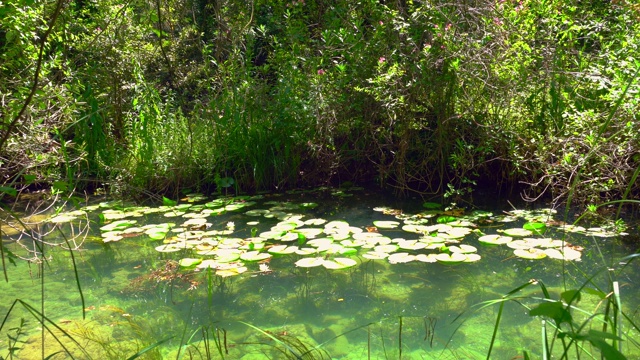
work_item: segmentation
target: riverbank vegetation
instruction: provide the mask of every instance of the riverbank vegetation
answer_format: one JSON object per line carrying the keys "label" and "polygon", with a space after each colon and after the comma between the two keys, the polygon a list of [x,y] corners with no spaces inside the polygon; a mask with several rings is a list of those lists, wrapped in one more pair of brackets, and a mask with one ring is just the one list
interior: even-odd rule
{"label": "riverbank vegetation", "polygon": [[402,192],[463,194],[480,186],[496,189],[524,188],[525,197],[567,200],[590,203],[640,195],[640,122],[638,118],[640,9],[630,1],[594,2],[568,1],[348,1],[344,0],[212,1],[197,0],[15,1],[0,4],[0,90],[1,96],[0,169],[3,195],[14,195],[21,190],[53,187],[57,190],[93,190],[99,187],[128,194],[224,190],[232,186],[238,191],[247,192],[329,184],[372,183]]}

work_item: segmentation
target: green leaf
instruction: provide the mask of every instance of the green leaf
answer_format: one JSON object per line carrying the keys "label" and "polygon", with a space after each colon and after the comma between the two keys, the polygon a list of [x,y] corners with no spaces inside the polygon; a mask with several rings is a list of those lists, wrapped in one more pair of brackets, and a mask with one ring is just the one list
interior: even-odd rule
{"label": "green leaf", "polygon": [[582,289],[584,290],[587,294],[594,295],[602,299],[606,298],[607,295],[603,292],[598,290],[586,287]]}
{"label": "green leaf", "polygon": [[561,298],[567,303],[579,302],[581,299],[581,295],[579,290],[569,290],[567,291],[566,291],[561,294]]}
{"label": "green leaf", "polygon": [[27,174],[23,175],[24,180],[27,185],[28,185],[34,182],[36,179],[37,178],[36,175],[32,174]]}
{"label": "green leaf", "polygon": [[423,206],[425,209],[429,209],[434,210],[432,209],[437,209],[441,208],[441,204],[433,202],[425,202],[424,201]]}
{"label": "green leaf", "polygon": [[175,206],[177,203],[177,201],[175,201],[163,196],[163,205],[168,206]]}
{"label": "green leaf", "polygon": [[17,196],[17,192],[16,189],[12,188],[13,187],[0,186],[0,193],[5,193],[11,196]]}
{"label": "green leaf", "polygon": [[450,216],[441,216],[437,218],[437,223],[446,223],[451,222],[456,220],[456,217]]}
{"label": "green leaf", "polygon": [[554,320],[558,326],[564,322],[570,323],[572,319],[570,312],[566,309],[564,307],[562,303],[558,301],[552,302],[546,302],[542,303],[530,310],[529,315],[532,316],[544,316],[550,318]]}
{"label": "green leaf", "polygon": [[610,344],[605,341],[609,339],[621,341],[622,339],[612,334],[604,332],[594,330],[590,330],[588,334],[585,337],[592,345],[600,350],[605,359],[610,360],[626,360],[626,357],[616,349]]}
{"label": "green leaf", "polygon": [[67,191],[69,187],[68,183],[64,181],[55,181],[53,184],[53,189],[57,191]]}

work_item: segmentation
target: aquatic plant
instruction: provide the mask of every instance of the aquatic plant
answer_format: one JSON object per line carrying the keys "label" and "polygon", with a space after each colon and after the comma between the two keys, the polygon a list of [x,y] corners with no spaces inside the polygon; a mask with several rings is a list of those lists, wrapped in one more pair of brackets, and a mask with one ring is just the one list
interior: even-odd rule
{"label": "aquatic plant", "polygon": [[[501,298],[482,302],[475,306],[475,311],[498,305],[498,309],[493,332],[487,353],[487,359],[491,358],[506,302],[513,302],[525,308],[530,316],[540,318],[542,335],[539,349],[523,351],[524,358],[530,358],[530,352],[534,352],[544,359],[555,357],[562,359],[571,358],[592,358],[594,350],[598,351],[603,358],[610,360],[626,359],[624,353],[633,348],[640,351],[640,344],[629,331],[622,331],[623,327],[632,331],[640,331],[640,327],[633,321],[631,316],[624,310],[618,283],[615,278],[620,275],[629,264],[640,256],[638,253],[621,259],[618,263],[623,265],[616,269],[605,267],[593,273],[577,288],[563,291],[558,298],[554,298],[542,281],[534,279],[511,290]],[[519,295],[524,289],[537,284],[543,296]],[[604,274],[607,281],[607,288],[599,287],[596,277]],[[579,306],[581,301],[586,305],[593,305],[591,309]],[[624,341],[627,350],[622,350]],[[587,302],[590,297],[596,300]],[[587,347],[586,343],[590,344],[591,348]]]}

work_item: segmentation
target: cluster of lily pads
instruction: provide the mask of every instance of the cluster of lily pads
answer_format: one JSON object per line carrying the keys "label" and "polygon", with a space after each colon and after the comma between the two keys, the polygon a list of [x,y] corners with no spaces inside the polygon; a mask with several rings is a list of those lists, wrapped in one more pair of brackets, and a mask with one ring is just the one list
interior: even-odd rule
{"label": "cluster of lily pads", "polygon": [[[466,214],[460,209],[439,210],[439,204],[425,203],[425,210],[416,214],[405,214],[400,210],[382,207],[372,209],[388,216],[393,216],[393,220],[376,220],[368,227],[356,227],[343,220],[329,220],[305,216],[306,211],[317,206],[314,202],[264,201],[261,209],[246,209],[256,205],[262,196],[224,197],[210,201],[200,194],[186,196],[182,205],[165,200],[165,205],[156,207],[133,206],[123,207],[113,203],[104,203],[51,217],[50,222],[57,223],[72,221],[77,217],[97,210],[104,225],[100,228],[102,241],[108,243],[132,237],[145,237],[162,243],[155,246],[156,251],[164,253],[179,252],[187,256],[178,261],[183,268],[201,269],[212,268],[221,276],[237,275],[248,271],[247,264],[258,263],[260,272],[271,271],[266,263],[274,256],[299,256],[294,265],[301,267],[323,267],[329,269],[342,269],[355,266],[363,259],[387,261],[392,264],[416,262],[453,264],[481,260],[477,247],[462,242],[475,236],[480,244],[488,246],[506,246],[513,249],[514,256],[526,259],[540,259],[546,257],[565,260],[580,260],[581,248],[568,243],[564,237],[556,239],[547,236],[549,226],[557,230],[550,233],[572,232],[595,236],[609,236],[616,235],[601,228],[588,229],[563,224],[552,220],[554,210],[546,209],[532,211],[516,210],[496,216],[489,212],[477,211]],[[213,224],[216,217],[229,212],[243,215],[242,231],[237,231],[235,222]],[[151,214],[159,214],[167,218],[167,222],[140,225],[136,219]],[[510,222],[524,219],[525,226],[499,229]],[[484,234],[479,227],[496,227],[496,234]],[[272,226],[264,229],[263,222],[272,222]],[[243,232],[244,236],[232,236]]]}

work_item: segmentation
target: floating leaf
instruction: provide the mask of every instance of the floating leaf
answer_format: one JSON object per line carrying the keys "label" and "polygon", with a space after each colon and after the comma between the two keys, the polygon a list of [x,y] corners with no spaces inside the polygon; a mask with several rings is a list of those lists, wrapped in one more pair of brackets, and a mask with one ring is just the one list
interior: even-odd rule
{"label": "floating leaf", "polygon": [[381,260],[386,258],[390,255],[387,253],[374,251],[370,251],[370,252],[365,253],[361,256],[363,257],[372,260]]}
{"label": "floating leaf", "polygon": [[435,255],[435,259],[439,262],[445,264],[454,264],[463,262],[467,260],[467,256],[465,254],[459,253],[453,253],[449,254],[445,253],[442,253]]}
{"label": "floating leaf", "polygon": [[325,268],[334,270],[348,268],[357,265],[357,261],[354,260],[349,258],[336,258],[329,260],[325,260],[322,264]]}
{"label": "floating leaf", "polygon": [[385,221],[379,220],[377,221],[373,221],[373,224],[377,227],[383,229],[392,229],[398,227],[400,224],[400,222],[396,221]]}
{"label": "floating leaf", "polygon": [[181,250],[185,247],[180,247],[176,245],[178,244],[165,244],[163,245],[162,245],[155,247],[155,250],[159,252],[176,252]]}
{"label": "floating leaf", "polygon": [[291,254],[295,253],[298,249],[298,247],[296,246],[279,245],[275,245],[268,249],[268,252],[273,254],[282,255]]}
{"label": "floating leaf", "polygon": [[322,266],[325,260],[323,257],[316,257],[314,258],[303,258],[295,262],[295,265],[299,267],[313,267]]}
{"label": "floating leaf", "polygon": [[477,248],[473,246],[465,244],[461,244],[458,246],[451,246],[449,247],[449,251],[453,253],[460,253],[464,254],[473,253],[477,252]]}
{"label": "floating leaf", "polygon": [[405,263],[413,261],[416,259],[415,255],[412,255],[405,252],[401,252],[403,253],[395,253],[388,256],[387,260],[392,264],[401,263]]}
{"label": "floating leaf", "polygon": [[299,204],[300,207],[304,209],[312,209],[317,207],[318,205],[317,203],[313,202],[307,202]]}
{"label": "floating leaf", "polygon": [[531,260],[535,260],[545,258],[547,255],[543,250],[535,248],[530,248],[528,249],[518,249],[514,250],[514,254],[518,257]]}
{"label": "floating leaf", "polygon": [[441,216],[436,219],[436,222],[441,224],[456,221],[457,219],[457,218],[453,216],[449,216],[445,215],[446,216]]}
{"label": "floating leaf", "polygon": [[542,222],[528,222],[523,225],[523,229],[531,231],[538,234],[544,233],[546,229],[546,224]]}
{"label": "floating leaf", "polygon": [[220,276],[221,277],[226,277],[235,276],[243,273],[247,271],[247,267],[241,266],[236,267],[227,269],[220,269],[216,270],[216,275]]}
{"label": "floating leaf", "polygon": [[530,236],[534,233],[532,231],[521,228],[510,228],[512,229],[507,229],[503,230],[503,233],[508,236],[517,237],[521,237]]}
{"label": "floating leaf", "polygon": [[478,254],[474,253],[468,253],[464,254],[466,257],[465,263],[466,262],[475,262],[480,260],[481,258],[482,257]]}
{"label": "floating leaf", "polygon": [[163,205],[168,206],[175,206],[177,203],[177,201],[175,201],[163,196]]}
{"label": "floating leaf", "polygon": [[194,267],[202,262],[202,259],[190,258],[182,258],[184,259],[180,259],[179,262],[178,262],[181,267]]}
{"label": "floating leaf", "polygon": [[437,257],[436,259],[437,254],[418,254],[415,259],[418,261],[424,262],[427,263],[433,263],[437,262]]}
{"label": "floating leaf", "polygon": [[272,257],[272,255],[268,253],[259,252],[254,250],[255,251],[251,251],[245,252],[240,255],[240,259],[246,261],[260,261],[265,260],[271,257]]}

